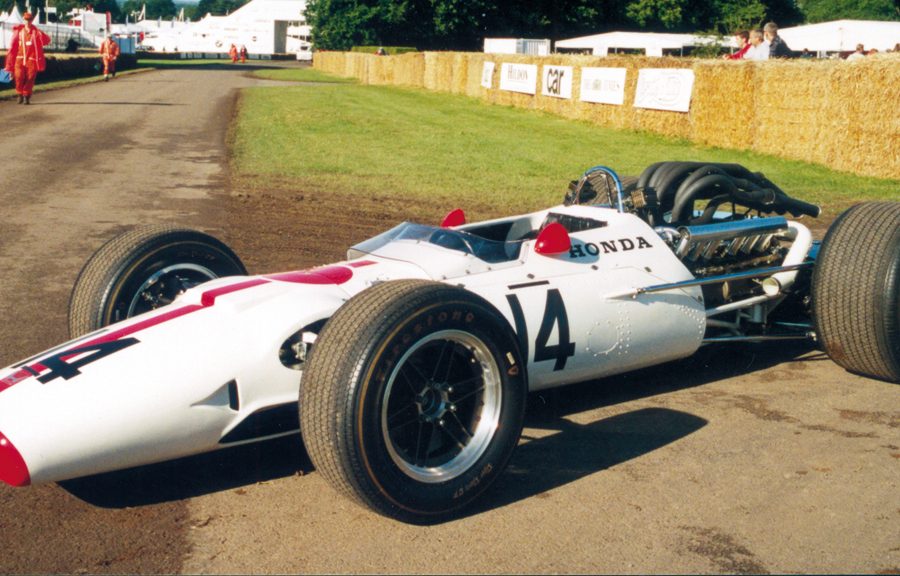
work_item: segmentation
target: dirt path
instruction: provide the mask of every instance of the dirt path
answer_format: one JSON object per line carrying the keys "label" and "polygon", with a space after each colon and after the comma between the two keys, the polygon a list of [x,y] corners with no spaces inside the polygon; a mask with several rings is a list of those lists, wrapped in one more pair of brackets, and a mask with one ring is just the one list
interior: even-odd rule
{"label": "dirt path", "polygon": [[[900,402],[896,386],[848,375],[811,348],[758,347],[710,350],[676,364],[531,397],[524,439],[508,470],[474,513],[453,522],[425,528],[402,525],[370,514],[336,495],[312,469],[297,437],[55,486],[0,490],[0,529],[7,552],[0,556],[0,573],[92,572],[276,573],[295,572],[477,573],[544,572],[880,572],[900,569],[900,474]],[[198,227],[229,241],[253,271],[302,267],[342,257],[348,245],[405,218],[438,220],[446,207],[397,204],[380,199],[318,198],[299,191],[226,190],[224,136],[237,88],[256,83],[229,70],[152,72],[38,96],[30,109],[0,101],[0,152],[22,170],[0,173],[4,225],[0,229],[0,364],[8,364],[64,339],[67,294],[82,262],[101,241],[128,224],[166,220]]]}

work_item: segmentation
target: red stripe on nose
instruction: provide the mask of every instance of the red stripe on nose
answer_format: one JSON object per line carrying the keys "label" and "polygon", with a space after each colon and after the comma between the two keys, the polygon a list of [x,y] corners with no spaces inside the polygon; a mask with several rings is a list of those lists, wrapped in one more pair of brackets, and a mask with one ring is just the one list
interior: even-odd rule
{"label": "red stripe on nose", "polygon": [[0,480],[12,486],[26,486],[30,484],[30,476],[26,464],[14,445],[0,432]]}

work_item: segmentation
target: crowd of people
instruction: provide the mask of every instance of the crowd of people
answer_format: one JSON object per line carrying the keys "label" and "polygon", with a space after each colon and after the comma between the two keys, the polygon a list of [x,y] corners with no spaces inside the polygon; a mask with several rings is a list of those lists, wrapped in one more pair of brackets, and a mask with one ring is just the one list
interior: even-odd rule
{"label": "crowd of people", "polygon": [[748,31],[739,31],[734,35],[739,47],[738,51],[724,56],[725,59],[736,60],[746,60],[761,61],[778,58],[790,58],[795,56],[782,37],[778,36],[778,26],[773,22],[768,22],[762,30],[756,29]]}
{"label": "crowd of people", "polygon": [[[738,46],[738,50],[730,54],[724,55],[723,59],[734,60],[742,60],[761,61],[779,58],[811,58],[815,55],[806,48],[799,52],[792,51],[782,37],[778,35],[778,26],[773,22],[768,22],[763,29],[745,30],[738,31],[733,35]],[[858,44],[855,51],[847,56],[846,60],[853,61],[877,53],[878,49],[865,50],[864,44]],[[897,43],[891,52],[900,52],[900,43]]]}

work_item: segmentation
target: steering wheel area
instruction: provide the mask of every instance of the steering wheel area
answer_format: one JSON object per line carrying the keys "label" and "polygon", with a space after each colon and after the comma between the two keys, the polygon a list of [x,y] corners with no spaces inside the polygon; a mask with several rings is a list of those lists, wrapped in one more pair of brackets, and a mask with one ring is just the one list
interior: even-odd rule
{"label": "steering wheel area", "polygon": [[436,229],[429,238],[429,242],[436,245],[453,250],[460,251],[470,254],[474,254],[474,250],[468,240],[464,235],[456,231],[445,229]]}

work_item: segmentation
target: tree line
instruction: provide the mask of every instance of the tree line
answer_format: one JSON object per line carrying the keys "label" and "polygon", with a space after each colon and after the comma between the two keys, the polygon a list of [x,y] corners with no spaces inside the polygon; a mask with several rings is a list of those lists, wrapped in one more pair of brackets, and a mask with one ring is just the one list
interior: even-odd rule
{"label": "tree line", "polygon": [[[554,40],[615,30],[674,32],[705,32],[726,35],[740,29],[757,28],[767,21],[775,21],[780,27],[840,19],[900,20],[900,0],[514,0],[308,0],[306,16],[312,27],[313,42],[319,49],[346,50],[358,45],[412,46],[419,49],[462,50],[481,49],[484,37],[550,38]],[[196,20],[208,14],[225,15],[245,5],[250,0],[200,0],[196,5],[177,3],[172,0],[125,0],[121,5],[115,0],[49,0],[50,5],[56,7],[59,21],[65,21],[65,13],[90,3],[97,12],[109,11],[114,23],[132,19],[145,6],[147,19],[172,18],[183,8],[187,19]],[[24,12],[24,0],[0,0],[0,10],[9,11],[15,3]],[[44,8],[48,0],[30,0],[31,9]]]}
{"label": "tree line", "polygon": [[550,38],[554,40],[609,31],[705,32],[726,35],[740,29],[759,28],[764,22],[775,21],[780,27],[846,18],[872,20],[900,20],[900,0],[604,0],[430,0],[308,0],[307,19],[312,26],[313,42],[320,49],[345,50],[355,45],[413,46],[422,49],[480,49],[485,37]]}

